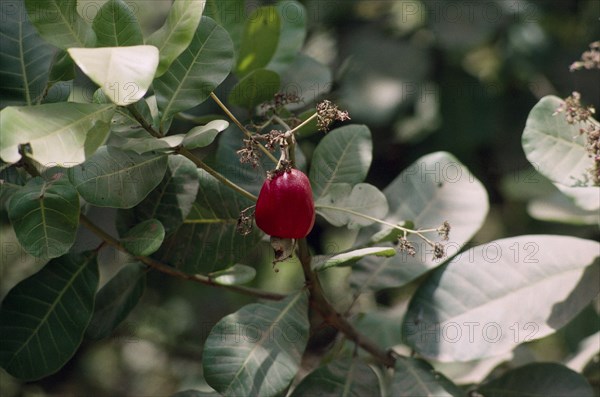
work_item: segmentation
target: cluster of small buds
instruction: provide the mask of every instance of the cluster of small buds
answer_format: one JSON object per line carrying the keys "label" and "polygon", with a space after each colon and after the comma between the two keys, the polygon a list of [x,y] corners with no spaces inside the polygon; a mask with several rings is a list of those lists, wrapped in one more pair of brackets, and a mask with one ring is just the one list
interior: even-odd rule
{"label": "cluster of small buds", "polygon": [[448,241],[451,226],[448,221],[444,221],[441,226],[435,229],[430,229],[414,231],[405,230],[404,235],[397,237],[396,244],[400,252],[404,252],[411,256],[415,256],[417,252],[414,244],[405,237],[409,233],[415,234],[424,240],[433,250],[434,259],[442,259],[446,254],[444,244],[438,242],[434,242],[425,237],[422,233],[431,232],[437,232],[442,239],[442,241]]}
{"label": "cluster of small buds", "polygon": [[451,227],[448,221],[444,221],[442,225],[437,229],[437,231],[439,235],[442,239],[444,241],[448,241],[451,228]]}
{"label": "cluster of small buds", "polygon": [[295,103],[299,103],[301,100],[299,96],[293,93],[287,93],[279,92],[274,95],[272,100],[263,103],[261,106],[265,111],[276,111],[288,104]]}
{"label": "cluster of small buds", "polygon": [[253,136],[252,138],[244,139],[244,147],[236,152],[240,159],[240,162],[243,163],[251,164],[254,169],[258,166],[260,158],[260,153],[257,147],[257,141]]}
{"label": "cluster of small buds", "polygon": [[567,97],[563,103],[557,108],[554,114],[555,115],[559,113],[564,113],[566,120],[569,124],[582,123],[586,123],[591,116],[595,114],[595,110],[593,106],[589,106],[585,107],[581,104],[581,95],[577,92],[573,92],[571,96]]}
{"label": "cluster of small buds", "polygon": [[317,114],[317,126],[319,130],[326,132],[328,131],[330,124],[336,120],[341,121],[351,120],[350,119],[348,112],[339,110],[338,106],[328,100],[324,100],[318,104],[316,108]]}
{"label": "cluster of small buds", "polygon": [[254,210],[255,206],[251,206],[241,211],[237,223],[236,228],[237,232],[244,236],[245,236],[251,233],[253,226],[252,222],[254,215]]}
{"label": "cluster of small buds", "polygon": [[273,129],[267,134],[263,135],[263,139],[266,140],[265,147],[270,151],[274,151],[278,147],[287,147],[287,142],[285,138],[285,133],[281,131]]}
{"label": "cluster of small buds", "polygon": [[581,103],[581,95],[577,92],[573,92],[571,96],[567,97],[563,103],[557,108],[554,114],[564,113],[566,120],[569,124],[584,124],[579,128],[579,133],[587,136],[586,143],[586,147],[588,154],[594,161],[594,165],[589,171],[594,185],[600,186],[600,125],[591,117],[595,114],[595,110],[593,106],[584,107]]}
{"label": "cluster of small buds", "polygon": [[584,52],[581,56],[581,60],[577,61],[570,65],[569,69],[572,71],[583,69],[600,69],[600,40],[589,44],[590,50]]}
{"label": "cluster of small buds", "polygon": [[416,250],[414,246],[411,242],[409,242],[405,236],[403,236],[398,238],[397,244],[399,252],[405,252],[409,255],[414,257],[416,254]]}

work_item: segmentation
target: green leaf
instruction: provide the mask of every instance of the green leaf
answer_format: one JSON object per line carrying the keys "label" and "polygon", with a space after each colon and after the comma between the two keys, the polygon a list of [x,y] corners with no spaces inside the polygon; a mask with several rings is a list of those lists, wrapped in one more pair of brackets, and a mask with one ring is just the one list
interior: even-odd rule
{"label": "green leaf", "polygon": [[280,36],[281,24],[278,10],[273,6],[264,6],[254,10],[246,19],[244,30],[241,41],[240,49],[235,70],[237,75],[241,77],[245,76],[253,70],[266,67],[273,57],[277,49]]}
{"label": "green leaf", "polygon": [[83,335],[92,315],[94,304],[94,297],[98,283],[98,273],[95,255],[89,253],[79,255],[69,254],[53,260],[37,273],[21,282],[11,290],[0,306],[0,333],[2,340],[0,347],[0,365],[11,375],[24,380],[35,380],[56,372],[71,358],[81,343]]}
{"label": "green leaf", "polygon": [[573,201],[560,191],[555,191],[550,194],[537,198],[531,199],[527,204],[527,211],[530,216],[536,219],[548,221],[567,223],[580,225],[587,224],[600,224],[600,213],[596,210],[585,210],[575,205]]}
{"label": "green leaf", "polygon": [[574,318],[600,291],[597,280],[600,275],[600,244],[593,241],[564,236],[538,235],[527,235],[499,240],[475,247],[459,254],[445,266],[437,269],[418,289],[411,302],[408,313],[405,318],[403,332],[406,342],[422,356],[443,361],[468,361],[498,355],[511,351],[520,343],[538,339],[553,333]]}
{"label": "green leaf", "polygon": [[510,370],[498,378],[486,383],[478,388],[478,392],[487,397],[535,397],[539,396],[554,397],[591,397],[595,396],[594,390],[583,376],[557,363],[533,363],[521,367]]}
{"label": "green leaf", "polygon": [[383,193],[370,184],[362,183],[352,186],[346,183],[337,183],[331,185],[327,194],[323,195],[315,202],[315,206],[317,213],[324,217],[328,222],[335,226],[346,226],[350,229],[356,229],[373,224],[374,220],[371,218],[382,219],[388,214],[388,207],[387,200]]}
{"label": "green leaf", "polygon": [[241,22],[245,17],[245,0],[229,0],[225,1],[219,0],[207,0],[204,15],[213,19],[221,26],[225,28],[229,34],[232,40],[235,52],[235,54],[239,54],[239,49],[244,26]]}
{"label": "green leaf", "polygon": [[155,252],[160,248],[165,236],[165,230],[161,222],[155,219],[149,219],[137,225],[128,231],[120,240],[123,246],[132,254],[138,256],[148,256]]}
{"label": "green leaf", "polygon": [[119,137],[109,142],[109,146],[116,147],[125,151],[131,151],[141,155],[142,154],[150,152],[161,152],[166,153],[173,152],[176,147],[181,145],[184,138],[183,134],[170,135],[162,138],[158,138],[151,136],[144,129],[139,129],[137,130],[133,130],[122,133],[117,133]]}
{"label": "green leaf", "polygon": [[189,0],[176,0],[172,5],[164,25],[158,30],[151,34],[146,41],[146,44],[153,45],[159,49],[160,55],[160,60],[157,71],[157,77],[163,75],[174,61],[191,45],[194,35],[197,30],[200,23],[205,4],[205,1]]}
{"label": "green leaf", "polygon": [[[444,152],[435,152],[419,159],[392,181],[383,191],[388,201],[389,213],[385,221],[392,224],[399,224],[410,219],[417,229],[434,228],[441,226],[444,221],[448,221],[451,226],[449,241],[445,242],[447,258],[458,252],[463,245],[468,242],[483,223],[488,211],[488,202],[486,190],[467,168],[451,155]],[[441,260],[435,259],[432,248],[416,236],[410,234],[407,239],[413,243],[417,252],[415,258],[403,252],[394,257],[385,259],[365,258],[356,265],[350,279],[352,285],[361,289],[378,289],[402,286],[417,278],[424,273],[441,264]],[[362,229],[358,237],[359,244],[369,242],[374,234],[390,228],[377,224]],[[429,237],[436,239],[436,235],[432,233]]]}
{"label": "green leaf", "polygon": [[46,259],[59,257],[69,251],[75,240],[79,217],[79,198],[77,192],[66,177],[47,182],[40,177],[36,177],[29,180],[27,184],[14,194],[9,202],[8,213],[9,217],[20,243],[29,254]]}
{"label": "green leaf", "polygon": [[80,194],[87,202],[101,207],[130,208],[136,205],[148,195],[161,181],[165,173],[167,165],[167,156],[150,154],[138,155],[132,152],[122,151],[116,148],[103,146],[91,157],[84,163],[69,170],[69,178]]}
{"label": "green leaf", "polygon": [[363,360],[356,358],[351,359],[339,359],[318,368],[307,375],[294,390],[290,397],[317,396],[345,396],[352,397],[375,396],[381,395],[378,377],[372,369]]}
{"label": "green leaf", "polygon": [[21,157],[19,150],[19,144],[29,144],[31,151],[30,156],[39,163],[48,167],[59,164],[64,167],[71,167],[84,161],[89,156],[102,144],[109,132],[111,118],[114,112],[114,105],[106,105],[71,103],[57,103],[26,107],[7,107],[0,112],[0,128],[2,135],[0,142],[0,156],[5,162],[12,163],[17,162]]}
{"label": "green leaf", "polygon": [[213,281],[219,284],[228,285],[232,285],[243,284],[247,283],[251,281],[255,278],[256,274],[256,270],[252,267],[246,265],[240,264],[236,264],[228,268],[215,272],[209,273],[208,275],[211,279]]}
{"label": "green leaf", "polygon": [[113,331],[127,316],[136,305],[144,292],[146,280],[146,273],[143,266],[138,262],[134,262],[126,265],[99,290],[96,296],[93,316],[86,331],[86,337],[93,339],[102,339],[110,336]]}
{"label": "green leaf", "polygon": [[189,389],[191,390],[186,390],[178,392],[172,395],[171,397],[218,397],[219,395],[215,392],[205,392]]}
{"label": "green leaf", "polygon": [[226,129],[230,124],[224,120],[214,120],[204,125],[195,127],[186,133],[182,143],[184,147],[191,150],[196,148],[205,147],[211,144],[219,133]]}
{"label": "green leaf", "polygon": [[275,72],[264,69],[256,69],[243,77],[233,88],[228,98],[229,102],[234,105],[246,108],[252,110],[261,103],[270,100],[280,90],[280,76]]}
{"label": "green leaf", "polygon": [[395,370],[390,390],[390,395],[400,397],[411,397],[415,396],[430,397],[466,397],[466,393],[454,384],[443,375],[435,371],[429,364],[422,360],[412,358],[398,357],[396,361]]}
{"label": "green leaf", "polygon": [[99,85],[105,95],[114,103],[121,106],[126,106],[136,102],[144,96],[151,84],[158,64],[158,51],[156,47],[145,45],[122,47],[80,48],[71,48],[67,50],[79,68],[93,81]]}
{"label": "green leaf", "polygon": [[587,210],[594,210],[600,208],[600,202],[598,198],[600,194],[600,187],[592,186],[588,171],[594,167],[593,159],[589,157],[586,148],[586,135],[579,132],[581,125],[577,123],[572,125],[568,124],[563,113],[554,114],[558,107],[565,102],[554,96],[546,96],[537,103],[529,114],[522,138],[522,145],[527,158],[540,173],[547,177],[564,193],[576,199],[576,203],[581,207]]}
{"label": "green leaf", "polygon": [[[58,50],[53,58],[52,63],[49,74],[49,83],[54,87],[56,83],[63,81],[73,80],[75,77],[75,67],[73,62],[68,52],[63,50]],[[52,95],[49,91],[45,98],[46,100]]]}
{"label": "green leaf", "polygon": [[98,11],[92,25],[93,29],[97,36],[96,47],[102,47],[136,46],[144,44],[141,28],[135,15],[126,3],[121,0],[107,0]]}
{"label": "green leaf", "polygon": [[250,234],[243,236],[237,230],[237,221],[242,210],[255,204],[222,184],[203,170],[198,170],[200,186],[196,200],[189,215],[184,222],[162,247],[160,255],[174,265],[191,274],[201,273],[205,274],[226,268],[240,262],[254,249],[261,238],[261,233],[255,229]]}
{"label": "green leaf", "polygon": [[35,29],[28,19],[23,2],[14,2],[5,4],[0,8],[0,17],[3,21],[0,25],[0,35],[2,39],[2,45],[0,49],[0,79],[2,86],[1,107],[12,105],[31,105],[39,103],[46,87],[50,66],[55,49],[39,37]]}
{"label": "green leaf", "polygon": [[155,218],[159,220],[163,225],[167,235],[171,234],[181,226],[191,210],[197,194],[200,185],[197,168],[193,162],[180,155],[170,155],[168,158],[168,166],[164,177],[156,189],[151,192],[140,204],[135,207],[134,211],[138,219],[143,220]]}
{"label": "green leaf", "polygon": [[154,81],[154,86],[158,106],[162,113],[161,118],[161,128],[164,129],[164,125],[174,114],[198,105],[206,100],[214,89],[226,78],[230,71],[233,63],[233,46],[226,30],[219,26],[211,18],[203,17],[195,33],[189,46],[173,63],[165,73]]}
{"label": "green leaf", "polygon": [[77,12],[77,0],[25,0],[25,5],[30,20],[40,34],[45,40],[58,47],[64,49],[72,47],[92,47],[96,40],[95,34],[91,27]]}
{"label": "green leaf", "polygon": [[318,271],[322,271],[335,266],[348,266],[366,256],[390,257],[396,255],[396,250],[392,247],[370,247],[339,254],[333,256],[326,259],[317,257],[314,258],[313,270]]}
{"label": "green leaf", "polygon": [[303,46],[306,35],[306,22],[307,10],[299,1],[287,0],[276,3],[275,8],[279,16],[281,28],[276,50],[269,62],[267,68],[281,73],[295,60]]}
{"label": "green leaf", "polygon": [[[281,74],[281,84],[285,93],[292,94],[296,94],[301,101],[297,104],[291,104],[285,107],[292,110],[303,108],[308,104],[317,102],[323,95],[331,90],[333,83],[333,76],[330,68],[310,57],[301,53],[295,59]],[[296,135],[306,136],[310,133],[318,132],[316,120],[309,125],[310,128],[303,127]],[[299,116],[303,119],[306,119],[314,113],[314,108],[309,110],[306,117]]]}
{"label": "green leaf", "polygon": [[333,184],[346,183],[352,185],[362,182],[366,176],[372,161],[372,145],[371,134],[367,126],[361,125],[348,125],[330,131],[319,143],[314,152],[309,173],[315,199],[319,199],[328,193]]}
{"label": "green leaf", "polygon": [[283,391],[294,378],[299,368],[303,353],[307,343],[309,334],[308,307],[308,294],[304,290],[281,301],[262,304],[250,304],[227,316],[217,323],[213,328],[206,341],[203,354],[204,375],[208,384],[224,396],[274,396]]}

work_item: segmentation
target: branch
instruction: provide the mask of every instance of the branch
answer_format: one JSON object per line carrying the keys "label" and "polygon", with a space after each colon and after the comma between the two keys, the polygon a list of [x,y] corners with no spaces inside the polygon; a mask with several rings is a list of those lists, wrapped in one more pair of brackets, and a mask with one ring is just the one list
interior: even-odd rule
{"label": "branch", "polygon": [[298,241],[298,254],[304,274],[306,283],[309,289],[310,293],[311,304],[320,312],[326,322],[344,334],[349,339],[368,352],[383,364],[389,367],[394,366],[395,360],[391,353],[382,349],[362,334],[339,313],[335,309],[327,300],[322,287],[316,273],[311,268],[311,258],[305,238]]}
{"label": "branch", "polygon": [[280,300],[285,298],[285,295],[261,290],[249,287],[234,285],[225,285],[214,282],[210,277],[197,274],[187,274],[152,258],[145,256],[137,256],[130,253],[119,241],[97,226],[88,218],[84,214],[80,214],[80,223],[99,237],[105,242],[118,250],[131,255],[144,264],[153,269],[174,277],[228,290],[264,299],[273,300]]}
{"label": "branch", "polygon": [[[248,138],[252,138],[252,133],[245,128],[245,127],[233,114],[220,100],[212,91],[210,96],[217,104]],[[278,161],[272,153],[261,144],[259,142],[258,145],[259,149],[269,157],[274,163],[278,163]]]}
{"label": "branch", "polygon": [[257,202],[257,197],[251,193],[241,187],[228,179],[224,176],[209,166],[204,162],[184,147],[178,147],[176,151],[190,160],[199,168],[201,168],[221,182],[223,184],[234,190],[238,193],[249,199],[254,202]]}
{"label": "branch", "polygon": [[129,112],[142,127],[152,135],[157,138],[161,138],[162,137],[161,133],[155,130],[150,123],[149,124],[138,110],[137,110],[133,104],[126,107]]}

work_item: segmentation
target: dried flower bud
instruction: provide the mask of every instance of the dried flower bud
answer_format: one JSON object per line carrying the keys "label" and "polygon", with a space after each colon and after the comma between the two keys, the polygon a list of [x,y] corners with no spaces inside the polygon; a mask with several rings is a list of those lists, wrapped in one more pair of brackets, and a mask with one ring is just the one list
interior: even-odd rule
{"label": "dried flower bud", "polygon": [[413,244],[406,239],[406,237],[399,237],[398,241],[397,242],[398,248],[400,252],[405,252],[409,255],[414,257],[416,254],[416,250]]}
{"label": "dried flower bud", "polygon": [[317,125],[318,129],[325,132],[328,131],[329,127],[332,122],[336,120],[341,121],[350,120],[350,118],[347,111],[341,111],[335,104],[328,100],[324,100],[318,104],[316,108],[317,112]]}
{"label": "dried flower bud", "polygon": [[436,259],[440,259],[444,257],[445,255],[445,250],[443,244],[439,243],[435,243],[433,249],[434,247],[434,258]]}
{"label": "dried flower bud", "polygon": [[447,241],[449,239],[449,235],[451,228],[451,227],[448,221],[444,221],[442,225],[437,230],[438,234],[439,234],[443,241]]}
{"label": "dried flower bud", "polygon": [[572,72],[576,70],[585,69],[600,69],[600,40],[589,44],[590,50],[584,52],[581,56],[581,61],[577,61],[570,65],[570,71]]}

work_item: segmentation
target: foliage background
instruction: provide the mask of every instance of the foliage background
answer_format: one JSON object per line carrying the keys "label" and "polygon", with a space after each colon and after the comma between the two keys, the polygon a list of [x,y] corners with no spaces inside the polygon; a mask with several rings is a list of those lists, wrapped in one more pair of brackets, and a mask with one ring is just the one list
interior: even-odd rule
{"label": "foliage background", "polygon": [[[486,186],[492,206],[485,224],[472,241],[473,245],[508,236],[537,233],[564,234],[599,240],[598,227],[548,222],[534,218],[536,200],[552,191],[553,186],[531,168],[521,149],[521,137],[527,114],[539,98],[552,93],[564,98],[576,89],[587,102],[600,98],[599,71],[568,72],[568,67],[600,34],[600,3],[594,0],[512,1],[351,1],[317,0],[303,2],[309,11],[309,33],[304,51],[329,66],[332,72],[330,97],[349,111],[354,123],[366,123],[373,133],[374,160],[366,181],[381,189],[417,158],[440,149],[454,154]],[[73,395],[165,395],[179,390],[202,387],[200,354],[202,343],[216,321],[252,300],[246,297],[150,273],[147,288],[142,300],[112,338],[97,342],[85,342],[72,360],[59,373],[31,384],[21,384],[0,371],[0,392],[3,396],[64,394]],[[553,336],[523,346],[515,360],[521,364],[534,360],[557,360],[574,350],[576,341],[599,330],[598,301],[570,325]],[[268,251],[256,253],[257,278],[253,285],[283,292],[302,285],[303,279],[297,263],[283,263],[278,274],[272,272]],[[35,259],[22,252],[9,252],[10,237],[3,233],[0,296],[4,296],[16,282],[37,270]],[[163,23],[170,1],[130,1],[146,33],[152,32]],[[326,253],[345,248],[350,232],[318,223],[308,242]],[[102,250],[102,281],[109,279],[122,259],[116,251]],[[399,299],[406,290],[380,292],[377,299],[382,305]],[[325,332],[307,349],[316,355],[331,339],[331,335]],[[99,1],[81,1],[79,7],[83,18],[94,18],[87,14]],[[195,114],[220,113],[210,100],[195,110]],[[310,153],[319,138],[315,136],[302,142],[303,149]],[[101,225],[109,231],[113,226],[110,210]],[[331,292],[334,301],[348,299],[342,290]],[[88,239],[90,248],[98,245],[91,233]],[[192,127],[178,120],[182,133]],[[343,273],[332,273],[328,277],[343,277]],[[227,82],[219,89],[227,90]]]}

